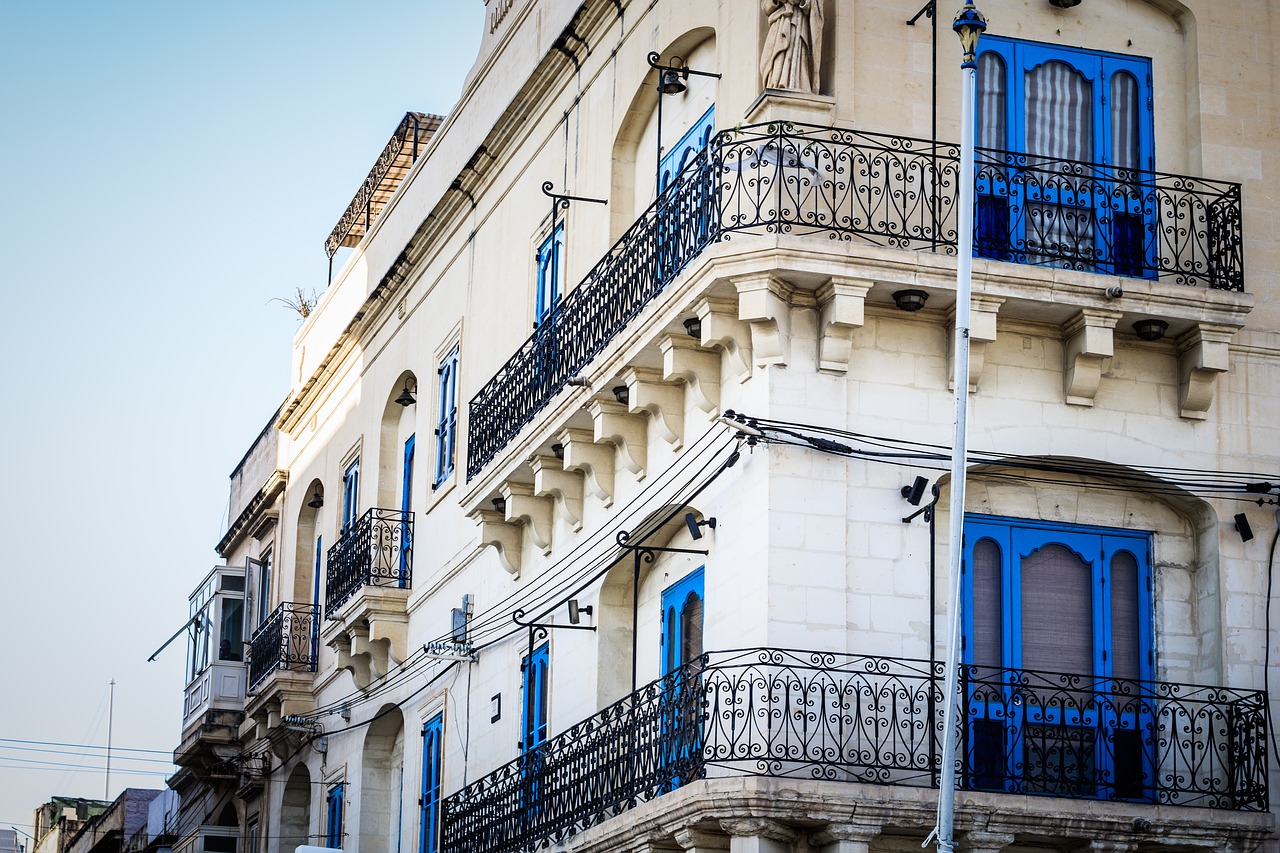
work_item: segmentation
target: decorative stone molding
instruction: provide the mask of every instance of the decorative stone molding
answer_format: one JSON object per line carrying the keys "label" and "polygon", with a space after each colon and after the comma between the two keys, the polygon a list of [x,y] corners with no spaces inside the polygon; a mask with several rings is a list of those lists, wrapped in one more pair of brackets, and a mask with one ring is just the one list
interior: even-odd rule
{"label": "decorative stone molding", "polygon": [[1215,397],[1217,375],[1229,371],[1229,344],[1236,331],[1234,327],[1215,324],[1198,323],[1177,340],[1179,376],[1179,397],[1180,417],[1204,421]]}
{"label": "decorative stone molding", "polygon": [[730,840],[728,836],[723,835],[696,828],[685,828],[677,831],[674,836],[678,844],[688,853],[706,853],[706,851],[715,851],[728,850],[730,846]]}
{"label": "decorative stone molding", "polygon": [[731,836],[730,849],[734,853],[783,853],[800,837],[798,832],[777,821],[764,818],[742,818],[738,819],[720,819],[719,824]]}
{"label": "decorative stone molding", "polygon": [[705,297],[694,306],[694,311],[701,323],[701,346],[721,349],[723,362],[730,375],[736,377],[740,383],[750,379],[752,369],[752,354],[749,328],[738,319],[736,306],[732,301]]}
{"label": "decorative stone molding", "polygon": [[677,386],[663,382],[661,372],[652,369],[631,367],[624,370],[620,378],[628,388],[628,408],[631,413],[647,412],[651,417],[650,421],[662,438],[678,449],[683,443],[684,397],[682,390]]}
{"label": "decorative stone molding", "polygon": [[658,343],[663,356],[663,378],[667,381],[680,381],[686,385],[690,398],[698,409],[711,415],[718,413],[720,393],[720,356],[715,352],[701,347],[686,336],[666,336]]}
{"label": "decorative stone molding", "polygon": [[491,546],[495,549],[500,563],[505,571],[514,577],[519,577],[521,565],[521,531],[518,525],[507,522],[504,515],[496,510],[476,509],[467,516],[478,523],[479,529],[480,548]]}
{"label": "decorative stone molding", "polygon": [[957,849],[962,853],[998,853],[1014,842],[1015,838],[1013,834],[975,830],[964,833],[957,841]]}
{"label": "decorative stone molding", "polygon": [[811,835],[809,839],[811,847],[830,848],[831,853],[869,853],[870,842],[881,834],[881,825],[869,824],[832,824]]}
{"label": "decorative stone molding", "polygon": [[409,590],[396,587],[365,586],[340,608],[337,618],[325,625],[322,631],[322,640],[336,652],[338,668],[350,671],[357,687],[363,690],[374,681],[383,678],[407,657],[407,617],[406,606]]}
{"label": "decorative stone molding", "polygon": [[757,366],[786,366],[790,353],[790,301],[794,287],[768,271],[737,277],[732,280],[739,296],[738,319],[750,325],[754,361]]}
{"label": "decorative stone molding", "polygon": [[643,418],[632,415],[621,404],[593,398],[587,406],[593,421],[595,443],[611,444],[617,448],[619,461],[640,480],[644,479],[647,460],[647,432]]}
{"label": "decorative stone molding", "polygon": [[1066,404],[1092,407],[1103,374],[1109,371],[1114,349],[1114,328],[1123,315],[1119,312],[1100,309],[1084,308],[1064,326],[1064,395]]}
{"label": "decorative stone molding", "polygon": [[746,123],[751,124],[787,121],[831,126],[834,122],[835,97],[774,88],[765,88],[746,110]]}
{"label": "decorative stone molding", "polygon": [[613,447],[595,443],[592,433],[584,430],[566,429],[558,436],[558,441],[564,448],[563,466],[565,470],[580,472],[583,476],[584,493],[589,492],[607,508],[613,504],[615,469],[615,451]]}
{"label": "decorative stone molding", "polygon": [[529,461],[534,472],[534,492],[536,496],[553,498],[555,507],[559,515],[576,531],[582,529],[584,478],[578,473],[564,470],[561,461],[553,456],[538,456]]}
{"label": "decorative stone molding", "polygon": [[816,297],[819,306],[818,353],[819,369],[841,373],[847,372],[854,332],[865,323],[865,298],[874,283],[869,280],[839,277],[834,277],[818,289]]}
{"label": "decorative stone molding", "polygon": [[499,487],[506,505],[505,514],[506,521],[513,523],[522,522],[533,544],[540,549],[546,556],[551,550],[552,510],[552,499],[535,496],[533,486],[523,483],[505,482]]}
{"label": "decorative stone molding", "polygon": [[[970,344],[969,393],[977,393],[985,366],[985,356],[988,344],[993,343],[997,337],[997,318],[999,309],[1005,300],[1001,297],[973,295],[970,305]],[[948,369],[948,387],[954,391],[954,366],[956,311],[954,305],[948,314],[949,324]]]}

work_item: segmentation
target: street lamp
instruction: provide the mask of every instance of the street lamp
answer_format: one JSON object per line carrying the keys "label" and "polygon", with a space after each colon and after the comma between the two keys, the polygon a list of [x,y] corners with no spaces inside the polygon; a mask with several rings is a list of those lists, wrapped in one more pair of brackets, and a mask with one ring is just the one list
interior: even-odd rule
{"label": "street lamp", "polygon": [[718,73],[695,70],[686,65],[681,57],[673,57],[668,65],[660,62],[660,55],[657,51],[649,53],[647,59],[650,66],[659,72],[657,85],[658,97],[656,117],[657,128],[656,143],[657,154],[655,176],[655,199],[661,192],[661,166],[663,154],[662,143],[662,111],[663,99],[665,95],[681,94],[687,90],[687,82],[690,75],[719,79],[722,76]]}
{"label": "street lamp", "polygon": [[957,295],[954,341],[954,430],[950,487],[949,590],[944,691],[945,713],[936,834],[937,849],[943,853],[954,853],[954,816],[959,709],[958,692],[962,542],[965,498],[970,344],[970,313],[974,220],[974,118],[976,95],[976,50],[979,37],[986,27],[986,20],[970,0],[954,18],[953,29],[959,37],[963,53],[962,78],[961,160],[959,174],[959,204]]}

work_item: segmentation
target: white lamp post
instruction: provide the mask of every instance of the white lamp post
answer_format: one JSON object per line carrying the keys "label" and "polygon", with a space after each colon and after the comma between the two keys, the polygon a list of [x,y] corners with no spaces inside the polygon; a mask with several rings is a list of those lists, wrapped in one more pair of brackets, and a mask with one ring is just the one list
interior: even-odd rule
{"label": "white lamp post", "polygon": [[945,715],[936,833],[937,849],[943,853],[954,853],[954,814],[959,713],[958,678],[959,671],[961,570],[966,476],[968,394],[969,386],[971,280],[974,224],[974,156],[976,81],[976,49],[979,36],[986,27],[985,18],[973,5],[973,0],[966,0],[966,4],[955,17],[953,27],[960,39],[963,52],[962,83],[961,161],[959,171],[957,298],[954,341],[954,431],[950,489],[949,588],[944,690]]}

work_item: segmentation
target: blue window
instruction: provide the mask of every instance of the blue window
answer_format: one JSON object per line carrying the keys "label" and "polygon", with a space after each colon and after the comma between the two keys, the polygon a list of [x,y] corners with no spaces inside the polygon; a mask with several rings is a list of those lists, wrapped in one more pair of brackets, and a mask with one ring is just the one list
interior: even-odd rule
{"label": "blue window", "polygon": [[975,515],[965,516],[963,611],[968,777],[970,787],[1114,799],[1141,799],[1147,797],[1154,779],[1153,704],[1140,700],[1135,681],[1150,681],[1154,668],[1149,533]]}
{"label": "blue window", "polygon": [[358,516],[359,458],[355,458],[348,466],[343,475],[342,530],[344,536],[353,528]]}
{"label": "blue window", "polygon": [[[656,214],[658,227],[656,275],[661,286],[670,282],[699,251],[709,237],[714,211],[711,170],[706,167],[683,173],[687,166],[707,147],[714,132],[714,104],[661,159],[659,174],[659,190]],[[678,181],[680,186],[670,187]]]}
{"label": "blue window", "polygon": [[402,471],[402,490],[401,509],[402,513],[401,536],[399,587],[404,589],[409,576],[410,558],[412,551],[412,528],[409,522],[412,509],[412,493],[416,435],[410,435],[404,444]]}
{"label": "blue window", "polygon": [[344,783],[339,783],[329,788],[326,800],[325,847],[330,848],[341,848],[343,844],[344,796]]}
{"label": "blue window", "polygon": [[322,537],[318,535],[316,541],[316,546],[313,579],[313,604],[320,604],[320,580],[321,576],[323,555],[322,542]]}
{"label": "blue window", "polygon": [[663,191],[694,157],[707,147],[714,132],[715,108],[713,104],[663,157],[660,165],[659,192]]}
{"label": "blue window", "polygon": [[540,245],[537,254],[537,287],[535,323],[540,326],[557,306],[564,292],[564,261],[565,227],[562,221],[556,225],[553,231]]}
{"label": "blue window", "polygon": [[260,555],[256,563],[257,568],[256,589],[258,595],[257,618],[257,625],[260,626],[265,623],[272,611],[271,606],[272,553],[268,551]]}
{"label": "blue window", "polygon": [[1151,67],[1149,59],[984,35],[979,44],[977,146],[1011,153],[979,152],[977,160],[977,210],[975,254],[999,259],[1138,277],[1155,266],[1157,200],[1141,171],[1154,169]]}
{"label": "blue window", "polygon": [[700,567],[662,592],[662,675],[666,675],[701,656],[703,652],[704,570]]}
{"label": "blue window", "polygon": [[453,473],[455,464],[458,404],[458,388],[457,384],[460,352],[459,346],[455,345],[438,367],[438,404],[437,423],[435,431],[436,441],[436,461],[433,488],[437,488]]}
{"label": "blue window", "polygon": [[438,714],[425,724],[422,731],[422,780],[420,800],[421,807],[420,836],[420,853],[439,853],[439,818],[442,784],[442,762],[443,714]]}
{"label": "blue window", "polygon": [[547,714],[548,701],[549,648],[544,643],[522,661],[523,681],[522,734],[521,747],[526,754],[547,740],[548,728]]}

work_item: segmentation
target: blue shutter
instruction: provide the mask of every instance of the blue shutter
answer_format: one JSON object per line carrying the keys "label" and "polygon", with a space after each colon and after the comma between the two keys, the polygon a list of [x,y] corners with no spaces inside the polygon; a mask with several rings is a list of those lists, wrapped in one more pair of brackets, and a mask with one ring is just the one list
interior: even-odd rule
{"label": "blue shutter", "polygon": [[326,823],[325,846],[329,848],[341,848],[343,843],[344,783],[338,783],[330,788],[328,794],[326,802]]}
{"label": "blue shutter", "polygon": [[715,108],[714,103],[682,136],[678,142],[663,156],[660,167],[660,183],[657,191],[661,193],[680,172],[709,142],[714,132]]}
{"label": "blue shutter", "polygon": [[453,473],[456,450],[457,410],[457,377],[459,362],[459,346],[455,346],[438,367],[439,381],[438,406],[436,432],[436,467],[433,488],[437,488]]}
{"label": "blue shutter", "polygon": [[[662,663],[661,674],[665,676],[677,669],[702,652],[701,647],[695,650],[686,648],[691,628],[696,628],[699,635],[697,645],[701,646],[700,640],[705,593],[704,588],[704,569],[700,567],[662,592]],[[690,620],[696,620],[696,627],[690,624]]]}
{"label": "blue shutter", "polygon": [[548,732],[547,710],[548,700],[549,647],[544,644],[527,656],[523,663],[522,749],[526,752],[531,751],[546,740]]}
{"label": "blue shutter", "polygon": [[439,713],[425,724],[422,731],[423,744],[422,751],[422,781],[420,799],[421,812],[420,831],[420,853],[439,853],[439,818],[442,784],[442,759],[443,715]]}
{"label": "blue shutter", "polygon": [[358,514],[359,458],[356,458],[348,467],[344,473],[343,480],[343,499],[342,532],[345,536],[354,525]]}

